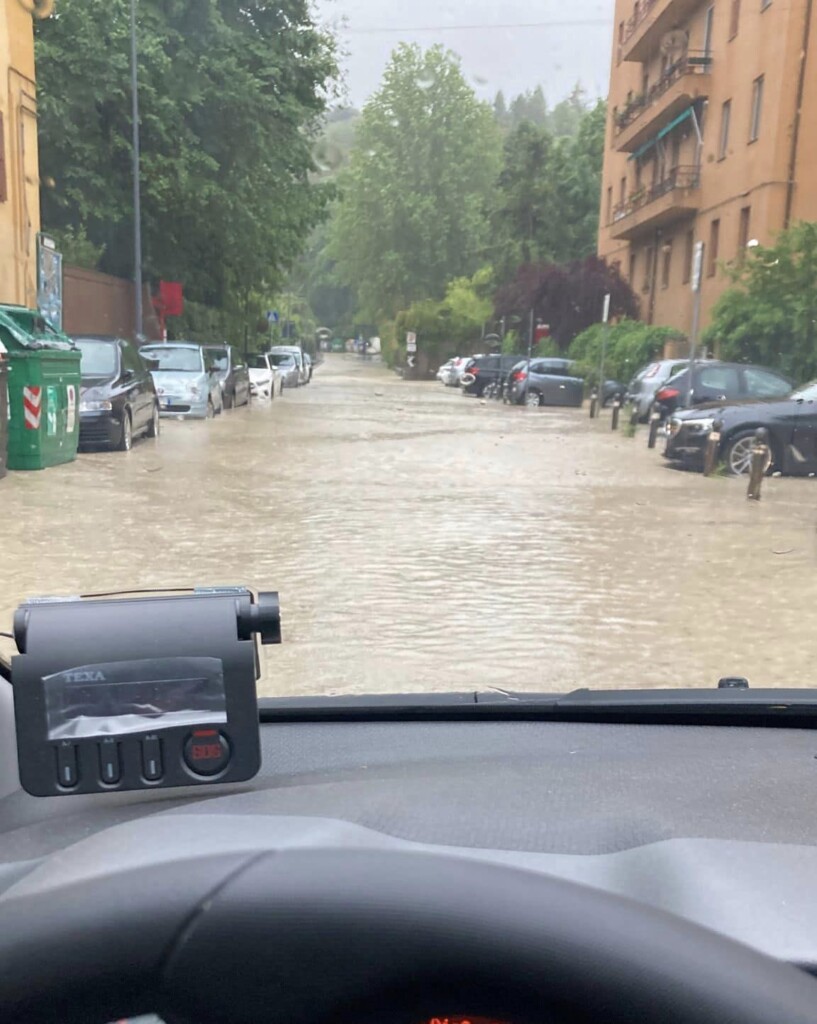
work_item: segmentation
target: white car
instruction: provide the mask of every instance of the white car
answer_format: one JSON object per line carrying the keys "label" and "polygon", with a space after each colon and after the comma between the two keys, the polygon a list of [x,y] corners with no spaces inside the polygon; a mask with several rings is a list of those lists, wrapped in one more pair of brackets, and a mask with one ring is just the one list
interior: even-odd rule
{"label": "white car", "polygon": [[281,395],[283,388],[283,376],[272,362],[267,353],[256,353],[248,356],[247,362],[250,380],[250,392],[253,397],[274,399],[277,395]]}

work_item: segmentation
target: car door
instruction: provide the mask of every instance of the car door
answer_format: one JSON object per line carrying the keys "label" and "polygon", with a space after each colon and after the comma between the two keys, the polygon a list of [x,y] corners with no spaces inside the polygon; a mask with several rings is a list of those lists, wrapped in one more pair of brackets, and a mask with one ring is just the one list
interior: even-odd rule
{"label": "car door", "polygon": [[249,375],[248,370],[239,352],[236,348],[230,347],[230,361],[233,374],[235,381],[236,404],[244,404],[248,401],[249,391]]}
{"label": "car door", "polygon": [[137,432],[143,429],[152,417],[154,400],[152,387],[148,384],[149,374],[132,343],[125,339],[119,341],[122,371],[122,379],[128,404],[131,410],[133,432]]}

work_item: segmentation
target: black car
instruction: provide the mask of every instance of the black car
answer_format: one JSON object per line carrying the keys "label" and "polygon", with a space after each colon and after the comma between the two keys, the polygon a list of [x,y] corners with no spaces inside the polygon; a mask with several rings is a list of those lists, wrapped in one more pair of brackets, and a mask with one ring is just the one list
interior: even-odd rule
{"label": "black car", "polygon": [[250,382],[248,366],[236,348],[229,345],[203,345],[205,357],[215,368],[222,391],[223,408],[227,409],[248,404],[250,400]]}
{"label": "black car", "polygon": [[152,376],[136,347],[126,339],[95,336],[83,336],[72,338],[81,353],[80,373],[81,377],[79,412],[80,418],[79,443],[83,446],[104,446],[126,451],[131,448],[133,438],[142,433],[149,437],[156,437],[159,432],[159,405]]}
{"label": "black car", "polygon": [[735,475],[747,473],[750,467],[755,431],[762,426],[769,431],[771,455],[770,470],[803,475],[817,473],[817,380],[797,390],[785,399],[749,402],[717,403],[676,413],[670,420],[665,457],[697,469],[701,467],[707,439],[714,424],[719,422],[721,437],[719,455],[729,473]]}
{"label": "black car", "polygon": [[505,382],[516,364],[523,358],[519,355],[505,355],[494,354],[478,356],[470,359],[464,369],[461,379],[462,394],[481,396],[488,385],[497,382]]}
{"label": "black car", "polygon": [[[777,371],[762,366],[707,360],[694,363],[694,369],[686,368],[672,377],[655,393],[654,408],[664,421],[679,409],[720,401],[777,399],[787,397],[791,392],[793,383]],[[694,373],[689,402],[690,382],[690,372]]]}

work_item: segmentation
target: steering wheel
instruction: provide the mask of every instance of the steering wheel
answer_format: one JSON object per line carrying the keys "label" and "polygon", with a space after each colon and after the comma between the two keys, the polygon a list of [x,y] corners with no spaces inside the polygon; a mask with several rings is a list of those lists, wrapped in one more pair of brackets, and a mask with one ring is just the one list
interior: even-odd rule
{"label": "steering wheel", "polygon": [[0,899],[0,1019],[6,1024],[51,1021],[93,1023],[154,1010],[169,1021],[223,1024],[339,1024],[358,1021],[409,1024],[452,1014],[488,1015],[519,1024],[574,1021],[619,1024],[797,1024],[817,1021],[817,981],[803,972],[679,918],[597,890],[518,869],[429,853],[321,849],[194,857],[161,866],[116,873]]}

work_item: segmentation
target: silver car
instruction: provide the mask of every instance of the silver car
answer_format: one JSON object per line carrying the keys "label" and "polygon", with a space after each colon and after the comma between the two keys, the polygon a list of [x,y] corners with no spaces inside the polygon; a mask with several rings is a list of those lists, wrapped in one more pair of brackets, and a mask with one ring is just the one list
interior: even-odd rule
{"label": "silver car", "polygon": [[639,421],[644,422],[648,420],[656,393],[668,379],[687,367],[689,361],[681,359],[655,361],[643,367],[632,379],[627,389],[626,400],[633,402],[637,409]]}
{"label": "silver car", "polygon": [[218,376],[207,355],[198,344],[172,342],[145,345],[140,348],[140,354],[147,360],[155,385],[161,416],[184,416],[190,418],[210,418],[222,412],[223,407],[222,394]]}
{"label": "silver car", "polygon": [[281,374],[284,387],[298,387],[302,382],[302,378],[301,369],[294,353],[290,352],[273,352],[267,354],[268,359],[277,372]]}
{"label": "silver car", "polygon": [[295,359],[298,369],[299,377],[298,384],[305,384],[309,382],[309,371],[304,357],[304,353],[300,346],[292,345],[278,345],[270,347],[269,355],[278,354],[291,354]]}

